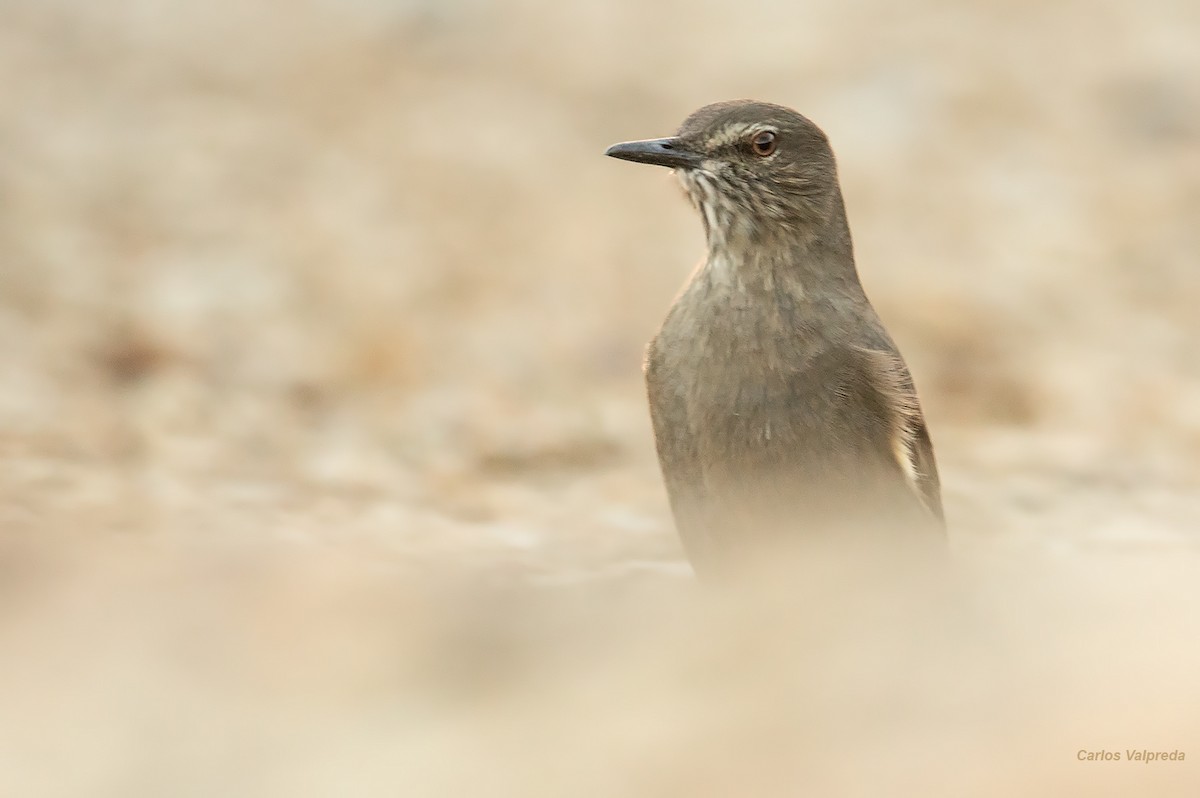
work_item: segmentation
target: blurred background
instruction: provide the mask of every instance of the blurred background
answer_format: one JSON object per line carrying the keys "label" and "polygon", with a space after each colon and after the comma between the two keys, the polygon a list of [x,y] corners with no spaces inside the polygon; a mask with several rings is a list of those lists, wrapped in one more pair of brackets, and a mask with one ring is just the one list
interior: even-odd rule
{"label": "blurred background", "polygon": [[[0,0],[0,680],[0,792],[7,795],[653,795],[939,795],[921,776],[959,785],[945,794],[1182,794],[1200,782],[1200,703],[1196,570],[1200,482],[1200,4],[1186,0],[934,3],[624,0],[250,0],[243,2]],[[613,141],[668,135],[696,106],[742,96],[791,105],[824,127],[836,149],[863,282],[912,366],[938,450],[953,549],[990,567],[936,595],[891,589],[894,573],[864,583],[815,580],[801,606],[758,595],[713,607],[697,596],[676,541],[653,451],[640,374],[641,349],[704,248],[701,227],[668,173],[602,158]],[[1187,763],[1078,763],[1076,749],[1184,749]]]}

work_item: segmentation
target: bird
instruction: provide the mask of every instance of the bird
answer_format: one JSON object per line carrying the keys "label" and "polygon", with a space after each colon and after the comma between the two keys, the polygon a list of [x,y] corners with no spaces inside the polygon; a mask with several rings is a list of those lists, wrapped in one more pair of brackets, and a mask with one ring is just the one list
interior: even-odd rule
{"label": "bird", "polygon": [[615,143],[604,154],[617,159],[672,168],[702,220],[708,255],[692,273],[647,346],[643,367],[656,448],[673,516],[686,554],[699,578],[728,574],[753,556],[771,557],[786,544],[831,536],[859,549],[883,542],[944,540],[945,522],[933,446],[910,371],[861,286],[832,148],[825,133],[805,116],[784,106],[752,100],[736,100],[707,105],[689,115],[673,137]]}

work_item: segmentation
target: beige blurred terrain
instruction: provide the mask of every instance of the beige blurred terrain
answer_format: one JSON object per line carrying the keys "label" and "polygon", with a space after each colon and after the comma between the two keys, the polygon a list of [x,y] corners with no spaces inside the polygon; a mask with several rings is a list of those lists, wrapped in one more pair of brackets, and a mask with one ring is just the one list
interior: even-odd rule
{"label": "beige blurred terrain", "polygon": [[[0,796],[657,796],[1200,795],[1200,78],[1200,5],[1193,1],[743,2],[312,0],[239,2],[0,0]],[[793,585],[711,596],[691,582],[665,503],[641,387],[640,351],[703,249],[702,229],[668,173],[602,158],[613,141],[667,135],[696,106],[744,95],[794,106],[826,129],[837,152],[863,282],[912,366],[938,451],[955,565],[930,574],[885,561],[865,574],[815,566]],[[1081,750],[1183,750],[1185,762],[1078,762]]]}

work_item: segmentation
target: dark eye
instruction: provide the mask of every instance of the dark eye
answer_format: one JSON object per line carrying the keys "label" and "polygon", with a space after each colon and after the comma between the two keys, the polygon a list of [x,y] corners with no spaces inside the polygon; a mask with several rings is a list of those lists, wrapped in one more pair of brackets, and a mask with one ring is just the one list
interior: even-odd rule
{"label": "dark eye", "polygon": [[770,131],[761,131],[753,136],[750,142],[753,150],[757,155],[764,157],[768,156],[775,152],[777,145],[777,138],[775,133]]}

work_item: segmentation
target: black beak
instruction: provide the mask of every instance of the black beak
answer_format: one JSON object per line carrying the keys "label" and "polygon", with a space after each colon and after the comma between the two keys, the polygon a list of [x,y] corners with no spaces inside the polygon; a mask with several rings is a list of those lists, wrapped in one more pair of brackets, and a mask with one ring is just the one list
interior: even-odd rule
{"label": "black beak", "polygon": [[664,166],[672,168],[693,168],[699,165],[703,159],[701,155],[686,148],[678,137],[618,143],[606,149],[605,155],[633,162]]}

